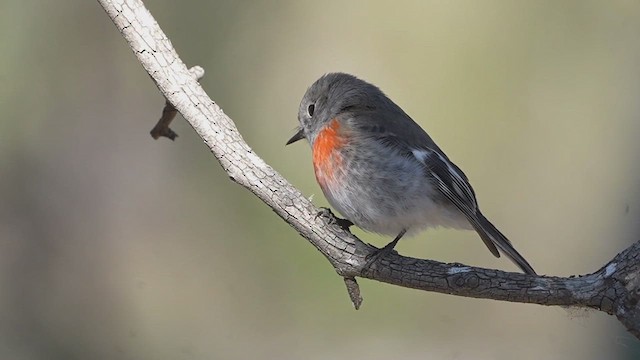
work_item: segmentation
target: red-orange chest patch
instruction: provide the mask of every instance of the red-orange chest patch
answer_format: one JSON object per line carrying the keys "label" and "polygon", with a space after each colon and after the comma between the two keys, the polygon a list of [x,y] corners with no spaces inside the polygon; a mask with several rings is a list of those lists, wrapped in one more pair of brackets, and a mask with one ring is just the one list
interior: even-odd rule
{"label": "red-orange chest patch", "polygon": [[313,162],[316,178],[319,184],[323,186],[328,182],[334,180],[343,160],[339,150],[344,144],[345,140],[340,134],[340,123],[334,119],[320,131],[315,140],[313,146]]}

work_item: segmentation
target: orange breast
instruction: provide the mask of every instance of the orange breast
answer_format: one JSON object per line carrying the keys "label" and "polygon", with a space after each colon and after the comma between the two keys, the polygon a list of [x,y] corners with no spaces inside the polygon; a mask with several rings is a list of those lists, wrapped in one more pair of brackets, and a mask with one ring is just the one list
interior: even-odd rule
{"label": "orange breast", "polygon": [[316,179],[321,186],[324,186],[327,182],[335,179],[337,169],[342,163],[342,158],[338,150],[344,145],[344,138],[340,136],[340,125],[336,118],[334,119],[320,131],[313,144],[313,162]]}

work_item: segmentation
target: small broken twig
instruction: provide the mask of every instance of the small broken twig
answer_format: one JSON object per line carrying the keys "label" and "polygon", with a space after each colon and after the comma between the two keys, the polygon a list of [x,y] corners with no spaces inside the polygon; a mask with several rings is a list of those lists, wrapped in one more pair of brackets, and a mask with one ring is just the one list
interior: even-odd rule
{"label": "small broken twig", "polygon": [[[173,105],[166,99],[165,105],[163,109],[162,115],[155,126],[150,132],[151,136],[156,140],[161,137],[166,137],[171,140],[175,140],[178,136],[169,126],[172,121],[175,117],[177,113],[177,111]],[[204,76],[204,69],[199,66],[194,66],[189,69],[190,73],[197,82]]]}

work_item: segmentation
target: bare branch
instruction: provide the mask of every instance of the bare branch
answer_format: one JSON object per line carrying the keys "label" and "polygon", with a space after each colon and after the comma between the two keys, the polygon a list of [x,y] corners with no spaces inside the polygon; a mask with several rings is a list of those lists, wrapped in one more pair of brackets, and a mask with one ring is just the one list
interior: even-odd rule
{"label": "bare branch", "polygon": [[[181,113],[207,145],[231,179],[254,193],[323,254],[343,278],[354,306],[358,308],[362,300],[355,277],[362,277],[401,286],[462,296],[547,305],[577,306],[597,309],[616,316],[640,340],[640,241],[619,254],[601,269],[591,274],[571,278],[535,276],[411,258],[393,254],[365,270],[366,258],[374,249],[338,226],[330,216],[317,216],[319,211],[276,171],[268,165],[245,143],[231,119],[210,99],[178,56],[168,39],[140,0],[98,0],[129,44],[138,59],[170,104]],[[164,124],[167,130],[171,118]]]}

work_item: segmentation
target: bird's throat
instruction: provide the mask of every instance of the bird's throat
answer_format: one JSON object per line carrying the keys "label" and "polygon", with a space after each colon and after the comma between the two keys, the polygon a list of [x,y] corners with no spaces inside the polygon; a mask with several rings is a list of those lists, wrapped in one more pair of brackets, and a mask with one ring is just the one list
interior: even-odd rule
{"label": "bird's throat", "polygon": [[340,124],[337,119],[333,119],[319,132],[314,142],[312,150],[313,152],[313,162],[316,179],[321,186],[325,187],[327,183],[334,180],[339,172],[343,160],[339,150],[340,150],[344,143],[344,139],[340,135]]}

